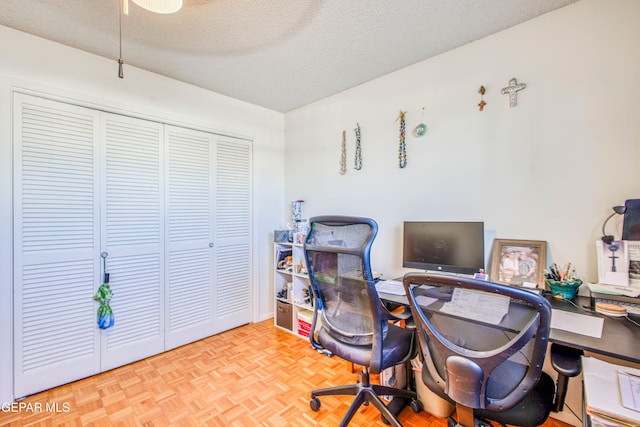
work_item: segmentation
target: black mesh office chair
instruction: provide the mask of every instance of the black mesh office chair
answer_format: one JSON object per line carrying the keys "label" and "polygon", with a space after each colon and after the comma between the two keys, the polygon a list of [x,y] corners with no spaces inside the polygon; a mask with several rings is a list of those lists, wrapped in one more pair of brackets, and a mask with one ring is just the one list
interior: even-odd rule
{"label": "black mesh office chair", "polygon": [[340,425],[345,427],[362,404],[372,403],[381,413],[384,420],[395,426],[402,426],[378,396],[387,395],[410,399],[417,399],[415,392],[370,383],[369,373],[379,373],[385,369],[405,362],[416,354],[415,331],[389,324],[389,320],[399,320],[382,305],[375,288],[370,267],[370,249],[377,232],[377,224],[372,219],[340,216],[323,216],[310,219],[310,229],[304,247],[314,298],[314,318],[310,338],[313,347],[330,355],[334,355],[363,367],[356,384],[345,385],[312,391],[310,405],[315,412],[320,409],[319,396],[338,395],[352,395],[356,396]]}
{"label": "black mesh office chair", "polygon": [[[420,348],[424,358],[422,380],[433,392],[455,404],[457,423],[465,427],[472,427],[483,420],[492,420],[502,424],[530,427],[538,426],[546,420],[552,408],[555,388],[552,378],[542,371],[549,336],[551,307],[544,297],[522,289],[473,279],[432,274],[408,273],[403,280],[416,326]],[[502,317],[497,314],[501,306],[508,312]],[[455,422],[450,418],[450,426]]]}

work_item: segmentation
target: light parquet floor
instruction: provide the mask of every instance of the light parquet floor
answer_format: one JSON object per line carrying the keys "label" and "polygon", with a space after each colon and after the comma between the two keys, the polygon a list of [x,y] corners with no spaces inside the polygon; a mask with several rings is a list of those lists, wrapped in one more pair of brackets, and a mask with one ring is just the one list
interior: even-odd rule
{"label": "light parquet floor", "polygon": [[[313,412],[309,407],[309,396],[312,389],[355,382],[356,374],[351,373],[343,360],[322,355],[312,350],[308,342],[275,327],[270,320],[228,331],[147,359],[27,397],[19,403],[28,406],[17,412],[4,409],[0,413],[0,426],[203,426],[228,427],[337,426],[352,400],[351,396],[323,397],[321,411]],[[446,420],[423,413],[416,414],[406,407],[398,417],[405,427],[446,427]],[[362,408],[352,421],[351,427],[385,426],[375,408],[370,406]],[[550,419],[543,427],[568,427],[563,423]]]}

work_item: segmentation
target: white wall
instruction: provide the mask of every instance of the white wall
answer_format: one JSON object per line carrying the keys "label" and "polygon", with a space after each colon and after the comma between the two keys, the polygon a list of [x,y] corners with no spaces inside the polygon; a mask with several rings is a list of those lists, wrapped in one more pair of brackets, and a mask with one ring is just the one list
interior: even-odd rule
{"label": "white wall", "polygon": [[[372,267],[390,277],[401,276],[402,222],[406,220],[479,220],[497,238],[547,240],[550,259],[561,265],[572,261],[579,274],[592,281],[597,280],[595,244],[604,219],[612,212],[611,207],[640,196],[640,84],[640,25],[640,2],[633,0],[584,0],[512,28],[285,114],[286,168],[285,201],[305,199],[304,217],[323,214],[346,214],[373,217],[381,226],[372,250]],[[400,110],[407,110],[407,144],[408,162],[405,169],[398,168],[398,125],[396,119]],[[513,76],[528,86],[518,94],[518,107],[509,108],[507,95],[499,94]],[[356,122],[362,127],[363,170],[353,170]],[[341,132],[347,130],[347,174],[339,175]],[[425,107],[424,120],[430,130],[420,139],[410,133],[421,120],[421,107]],[[485,111],[478,111],[480,85],[487,87]],[[620,236],[621,216],[610,222],[608,232]]]}
{"label": "white wall", "polygon": [[270,261],[272,257],[272,233],[284,216],[284,117],[281,113],[262,108],[125,65],[125,79],[117,78],[117,61],[106,59],[0,26],[0,403],[11,399],[11,316],[12,303],[11,282],[11,148],[10,91],[12,87],[21,87],[123,113],[142,113],[149,118],[157,118],[163,121],[246,138],[253,140],[254,278],[256,284],[254,317],[256,321],[272,317],[273,307],[272,274]]}

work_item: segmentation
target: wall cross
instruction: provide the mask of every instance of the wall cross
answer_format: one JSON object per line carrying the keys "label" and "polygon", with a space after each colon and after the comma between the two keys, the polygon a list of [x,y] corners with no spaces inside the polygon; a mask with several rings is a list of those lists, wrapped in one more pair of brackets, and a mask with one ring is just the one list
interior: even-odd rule
{"label": "wall cross", "polygon": [[501,94],[509,94],[509,101],[510,107],[515,107],[517,104],[517,91],[521,90],[526,88],[526,84],[522,83],[518,84],[516,78],[509,79],[509,86],[501,89]]}

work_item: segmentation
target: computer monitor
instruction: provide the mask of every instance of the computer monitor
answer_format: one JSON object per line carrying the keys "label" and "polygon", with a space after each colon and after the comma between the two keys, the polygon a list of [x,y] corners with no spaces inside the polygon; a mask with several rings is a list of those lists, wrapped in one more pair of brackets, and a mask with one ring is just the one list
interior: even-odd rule
{"label": "computer monitor", "polygon": [[403,227],[403,267],[419,269],[438,272],[471,275],[484,270],[484,222],[449,222],[405,221]]}

